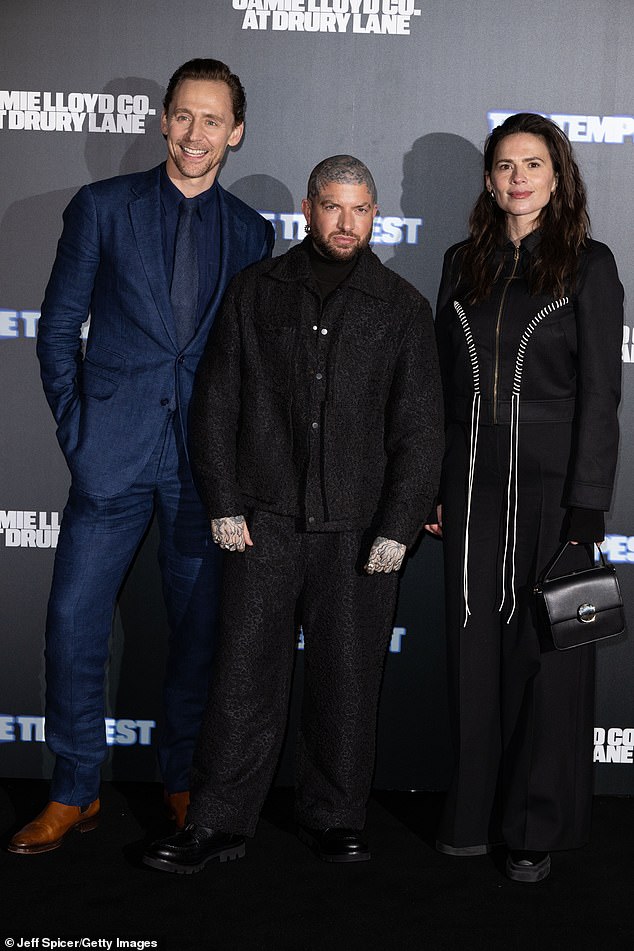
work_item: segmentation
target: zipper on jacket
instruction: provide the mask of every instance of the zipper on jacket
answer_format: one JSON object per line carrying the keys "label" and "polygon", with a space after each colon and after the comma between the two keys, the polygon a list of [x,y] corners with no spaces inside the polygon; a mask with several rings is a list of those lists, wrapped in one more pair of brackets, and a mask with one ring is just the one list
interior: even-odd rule
{"label": "zipper on jacket", "polygon": [[503,290],[497,315],[495,337],[495,354],[494,371],[493,394],[493,423],[497,424],[498,406],[497,401],[498,389],[499,367],[500,334],[502,311],[506,295],[510,282],[514,278],[516,271],[520,253],[519,246],[514,249],[514,260],[512,272],[506,280],[506,284]]}

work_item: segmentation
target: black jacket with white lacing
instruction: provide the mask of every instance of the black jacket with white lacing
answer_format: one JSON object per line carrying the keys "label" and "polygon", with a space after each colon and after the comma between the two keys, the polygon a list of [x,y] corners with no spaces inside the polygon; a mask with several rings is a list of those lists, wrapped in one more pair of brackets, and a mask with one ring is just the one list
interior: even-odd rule
{"label": "black jacket with white lacing", "polygon": [[516,247],[510,242],[497,252],[499,270],[490,296],[476,305],[467,304],[460,280],[461,265],[466,242],[455,245],[446,252],[437,308],[436,329],[444,391],[447,422],[460,421],[471,426],[508,425],[518,439],[524,422],[573,421],[573,451],[561,505],[569,509],[566,537],[583,542],[602,538],[603,514],[610,506],[618,448],[617,410],[620,392],[623,292],[612,253],[606,245],[591,240],[580,254],[574,287],[558,299],[545,294],[531,296],[529,289],[530,258],[539,240],[539,232],[533,232]]}

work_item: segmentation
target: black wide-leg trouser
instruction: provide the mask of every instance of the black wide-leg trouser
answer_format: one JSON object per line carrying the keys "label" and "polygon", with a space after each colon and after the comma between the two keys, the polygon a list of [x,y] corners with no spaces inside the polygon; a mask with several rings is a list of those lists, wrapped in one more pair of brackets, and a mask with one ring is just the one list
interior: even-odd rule
{"label": "black wide-leg trouser", "polygon": [[279,758],[287,719],[294,655],[299,627],[303,627],[305,671],[304,690],[296,760],[296,814],[298,821],[312,828],[363,827],[374,765],[377,708],[384,661],[392,630],[398,583],[397,573],[368,575],[362,571],[373,539],[363,532],[306,533],[296,531],[295,520],[259,511],[249,521],[254,546],[243,553],[228,553],[225,564],[219,637],[210,694],[193,766],[189,820],[220,831],[252,835]]}
{"label": "black wide-leg trouser", "polygon": [[[510,561],[507,565],[507,596],[501,612],[509,447],[509,426],[482,426],[479,431],[469,531],[468,598],[470,614],[464,626],[463,569],[466,520],[466,478],[469,455],[469,428],[454,424],[448,429],[442,488],[450,700],[456,765],[438,835],[439,841],[459,849],[504,840],[509,848],[542,851],[580,847],[589,837],[592,788],[592,740],[594,684],[594,647],[583,647],[559,653],[538,631],[534,612],[533,581],[558,548],[565,511],[560,505],[570,450],[571,425],[530,423],[520,426],[517,540],[515,555],[516,608],[509,622],[512,604],[509,597]],[[589,563],[582,547],[568,550],[569,558],[558,563],[557,575]]]}

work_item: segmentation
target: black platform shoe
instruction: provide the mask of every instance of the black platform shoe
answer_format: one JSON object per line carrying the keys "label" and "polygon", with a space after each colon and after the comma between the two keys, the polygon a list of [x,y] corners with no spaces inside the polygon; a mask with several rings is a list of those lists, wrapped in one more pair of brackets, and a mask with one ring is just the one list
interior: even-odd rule
{"label": "black platform shoe", "polygon": [[298,829],[298,835],[301,841],[308,845],[321,860],[328,862],[356,862],[369,860],[371,856],[368,845],[361,837],[360,831],[346,828],[333,827],[322,831],[308,828],[300,825]]}
{"label": "black platform shoe", "polygon": [[190,874],[202,870],[207,863],[215,859],[224,862],[243,857],[245,853],[245,841],[243,837],[234,834],[218,832],[190,823],[181,831],[173,835],[155,841],[143,854],[143,863],[158,870],[183,874]]}
{"label": "black platform shoe", "polygon": [[529,883],[535,883],[543,880],[550,874],[551,864],[550,854],[545,852],[515,850],[508,854],[506,865],[506,873],[508,878],[516,882]]}

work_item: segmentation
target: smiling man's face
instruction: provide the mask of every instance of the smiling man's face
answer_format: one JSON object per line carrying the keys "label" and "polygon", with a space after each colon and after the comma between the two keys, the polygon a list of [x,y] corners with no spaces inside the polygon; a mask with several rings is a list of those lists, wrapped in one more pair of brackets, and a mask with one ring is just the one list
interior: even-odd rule
{"label": "smiling man's face", "polygon": [[219,81],[185,79],[177,86],[167,113],[163,113],[161,119],[161,131],[166,138],[168,154],[166,167],[169,177],[179,190],[188,197],[192,197],[204,191],[213,184],[227,147],[238,145],[243,133],[243,124],[235,125],[230,89],[225,82]]}

